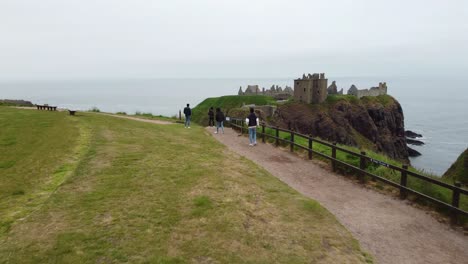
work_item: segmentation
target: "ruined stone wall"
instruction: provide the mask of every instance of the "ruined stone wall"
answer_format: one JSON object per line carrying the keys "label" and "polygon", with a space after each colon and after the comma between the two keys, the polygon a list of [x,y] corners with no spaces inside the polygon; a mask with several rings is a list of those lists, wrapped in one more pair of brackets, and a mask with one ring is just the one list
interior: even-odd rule
{"label": "ruined stone wall", "polygon": [[258,106],[254,104],[250,104],[252,105],[246,105],[242,106],[243,109],[247,109],[254,108],[255,110],[259,110],[263,112],[265,115],[265,117],[272,117],[275,113],[277,109],[277,107],[276,106],[268,105],[262,105]]}
{"label": "ruined stone wall", "polygon": [[284,89],[278,85],[274,85],[269,89],[262,88],[262,90],[260,90],[258,85],[248,85],[245,91],[246,92],[242,91],[242,87],[239,88],[238,95],[262,95],[275,97],[282,98],[286,98],[286,99],[293,95],[293,89],[287,85]]}
{"label": "ruined stone wall", "polygon": [[385,82],[381,83],[380,82],[378,87],[372,87],[369,89],[357,89],[353,84],[351,87],[348,91],[349,96],[350,95],[354,95],[359,98],[366,96],[373,96],[386,95],[387,93],[387,86]]}

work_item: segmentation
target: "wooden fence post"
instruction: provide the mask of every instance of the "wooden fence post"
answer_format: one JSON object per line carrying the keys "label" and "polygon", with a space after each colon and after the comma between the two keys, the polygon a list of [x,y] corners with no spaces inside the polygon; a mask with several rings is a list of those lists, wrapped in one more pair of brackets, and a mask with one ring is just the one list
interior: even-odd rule
{"label": "wooden fence post", "polygon": [[265,143],[265,125],[266,124],[262,123],[262,142]]}
{"label": "wooden fence post", "polygon": [[241,120],[241,136],[243,134],[244,126],[244,120]]}
{"label": "wooden fence post", "polygon": [[276,126],[276,139],[275,146],[278,147],[279,145],[279,128],[280,127]]}
{"label": "wooden fence post", "polygon": [[[404,164],[405,165],[402,165],[401,177],[400,181],[400,185],[406,187],[407,187],[407,174],[406,170],[408,169],[408,165]],[[400,199],[406,199],[407,197],[407,193],[405,189],[404,188],[400,188]]]}
{"label": "wooden fence post", "polygon": [[308,154],[310,160],[312,159],[313,151],[313,140],[311,135],[310,134],[308,139],[309,141],[308,149],[309,147]]}
{"label": "wooden fence post", "polygon": [[181,111],[180,109],[179,112],[179,120],[182,120]]}
{"label": "wooden fence post", "polygon": [[336,142],[334,142],[332,148],[332,159],[333,157],[332,164],[332,168],[335,173],[336,170],[336,161],[333,159],[336,159]]}
{"label": "wooden fence post", "polygon": [[[360,168],[361,170],[365,170],[366,168],[366,158],[364,157],[363,156],[366,156],[366,152],[362,151],[361,150],[361,155],[364,155],[362,156],[360,156]],[[365,183],[365,173],[361,172],[360,174],[359,172],[360,177],[360,181],[361,183]]]}
{"label": "wooden fence post", "polygon": [[[459,187],[458,188],[453,190],[452,199],[452,206],[458,208],[459,208],[460,193],[461,192],[457,189],[461,187],[461,183],[460,182],[456,182],[454,183],[455,187]],[[453,211],[451,215],[451,224],[455,225],[456,224],[458,223],[458,213],[455,211]]]}
{"label": "wooden fence post", "polygon": [[290,151],[293,152],[294,150],[294,132],[292,129],[290,133],[291,134],[290,143]]}

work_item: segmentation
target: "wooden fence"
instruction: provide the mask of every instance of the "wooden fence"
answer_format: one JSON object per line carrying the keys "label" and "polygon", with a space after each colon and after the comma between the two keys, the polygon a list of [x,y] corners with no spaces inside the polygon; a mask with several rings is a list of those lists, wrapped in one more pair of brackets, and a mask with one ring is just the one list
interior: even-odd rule
{"label": "wooden fence", "polygon": [[[336,171],[338,165],[350,168],[357,172],[361,183],[365,183],[365,176],[368,176],[375,180],[377,180],[399,189],[399,194],[401,199],[406,199],[408,194],[413,194],[436,204],[451,211],[451,221],[454,225],[458,220],[458,216],[468,216],[468,212],[460,208],[460,195],[468,195],[468,190],[461,188],[461,183],[456,183],[452,185],[433,178],[428,177],[412,171],[408,170],[408,165],[402,165],[402,168],[367,156],[365,152],[358,153],[338,146],[334,143],[330,143],[325,141],[314,138],[309,135],[305,135],[294,131],[266,125],[265,123],[261,123],[261,131],[257,135],[261,137],[263,143],[265,143],[267,137],[275,140],[275,146],[279,146],[280,142],[287,143],[290,147],[290,151],[293,152],[295,147],[305,150],[308,154],[308,158],[312,159],[315,154],[331,161],[333,171]],[[423,181],[443,187],[452,191],[452,200],[450,204],[425,194],[412,189],[407,185],[408,177],[414,177]],[[370,172],[366,171],[367,163],[372,163],[389,168],[400,173],[400,182],[396,183],[388,179]],[[337,150],[359,158],[359,167],[353,165],[337,159]],[[242,135],[247,130],[244,119],[230,118],[229,123],[234,129],[238,129]],[[313,150],[313,146],[314,142],[330,147],[331,152],[331,156],[325,154],[317,151]],[[307,147],[297,143],[294,139],[297,137],[305,138],[308,143]],[[290,139],[284,139],[279,136],[280,131],[290,134]],[[266,128],[275,130],[275,135],[270,135],[265,132]]]}

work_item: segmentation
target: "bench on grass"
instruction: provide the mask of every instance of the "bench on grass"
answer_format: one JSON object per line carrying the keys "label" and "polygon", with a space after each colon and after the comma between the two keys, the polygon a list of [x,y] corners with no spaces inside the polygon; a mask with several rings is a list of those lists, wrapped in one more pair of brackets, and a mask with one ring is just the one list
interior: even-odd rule
{"label": "bench on grass", "polygon": [[44,110],[53,111],[57,111],[57,106],[49,106],[48,104],[42,105],[37,105],[36,103],[37,110]]}

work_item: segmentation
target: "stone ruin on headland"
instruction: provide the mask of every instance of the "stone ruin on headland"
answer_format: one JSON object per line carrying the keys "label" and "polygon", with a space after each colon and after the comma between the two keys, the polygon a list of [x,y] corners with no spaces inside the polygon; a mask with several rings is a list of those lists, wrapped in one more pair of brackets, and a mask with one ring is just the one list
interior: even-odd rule
{"label": "stone ruin on headland", "polygon": [[244,92],[242,89],[242,86],[239,88],[238,95],[258,95],[271,96],[278,100],[284,100],[294,95],[294,91],[291,87],[287,86],[283,89],[283,88],[277,85],[273,85],[268,89],[262,88],[262,90],[260,90],[258,85],[248,85]]}
{"label": "stone ruin on headland", "polygon": [[[308,103],[321,103],[325,101],[328,95],[343,95],[344,93],[343,88],[338,91],[336,81],[332,81],[332,85],[328,86],[328,79],[326,79],[324,73],[316,73],[312,74],[303,74],[302,78],[294,79],[294,89],[288,86],[284,88],[274,85],[267,91],[264,87],[261,91],[258,85],[248,85],[244,92],[241,87],[239,88],[238,95],[260,95],[271,96],[278,100],[284,100],[293,96],[295,100]],[[372,96],[387,95],[387,86],[385,82],[380,82],[378,86],[367,89],[358,89],[354,84],[348,89],[347,94],[355,96],[359,98],[366,96]]]}
{"label": "stone ruin on headland", "polygon": [[349,95],[353,95],[359,98],[363,97],[364,96],[376,96],[383,95],[387,94],[387,87],[386,82],[380,82],[378,86],[376,87],[372,87],[369,89],[359,89],[354,85],[351,86],[347,93]]}
{"label": "stone ruin on headland", "polygon": [[[343,89],[339,91],[335,81],[327,88],[328,79],[326,79],[324,73],[315,73],[313,74],[303,74],[302,78],[294,80],[294,99],[301,102],[312,103],[321,103],[325,101],[328,95],[332,95],[335,94],[340,95],[344,94]],[[359,98],[366,96],[376,96],[383,95],[387,94],[387,86],[385,82],[381,82],[377,87],[372,87],[369,89],[359,89],[353,84],[347,92],[348,95],[353,95]]]}

